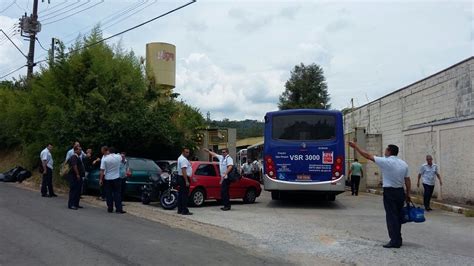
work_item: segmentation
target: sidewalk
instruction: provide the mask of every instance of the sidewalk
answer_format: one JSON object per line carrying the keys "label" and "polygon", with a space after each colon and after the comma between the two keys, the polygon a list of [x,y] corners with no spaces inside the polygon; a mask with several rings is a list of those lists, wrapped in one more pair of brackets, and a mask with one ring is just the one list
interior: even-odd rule
{"label": "sidewalk", "polygon": [[[474,210],[474,206],[463,205],[457,204],[456,205],[432,199],[431,202],[431,206],[434,208],[440,209],[456,213],[463,214],[466,212],[471,212]],[[423,205],[423,197],[420,195],[412,195],[411,198],[412,202],[421,205]],[[367,189],[367,192],[370,193],[378,195],[382,195],[383,191],[379,188],[380,189]]]}

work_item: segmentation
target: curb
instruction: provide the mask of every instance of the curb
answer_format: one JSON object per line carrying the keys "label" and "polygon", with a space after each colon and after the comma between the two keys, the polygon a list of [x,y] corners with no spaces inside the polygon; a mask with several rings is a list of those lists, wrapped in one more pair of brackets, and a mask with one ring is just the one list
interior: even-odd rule
{"label": "curb", "polygon": [[[439,202],[435,201],[431,201],[431,205],[436,208],[455,213],[462,214],[463,214],[468,211],[472,211],[473,209],[444,203]],[[372,194],[379,195],[383,195],[383,191],[375,189],[367,189],[367,192]],[[423,204],[423,199],[420,198],[415,196],[411,196],[411,200],[415,203],[419,204]]]}

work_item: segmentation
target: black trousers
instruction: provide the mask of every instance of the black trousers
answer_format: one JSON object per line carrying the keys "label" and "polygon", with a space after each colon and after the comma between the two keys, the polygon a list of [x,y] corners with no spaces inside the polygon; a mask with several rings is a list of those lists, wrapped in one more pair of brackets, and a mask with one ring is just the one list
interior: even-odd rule
{"label": "black trousers", "polygon": [[104,183],[102,186],[101,184],[99,190],[100,194],[100,198],[102,199],[105,199],[106,198],[105,187],[105,181],[104,179]]}
{"label": "black trousers", "polygon": [[402,245],[401,229],[402,215],[402,210],[404,205],[405,199],[405,193],[403,188],[383,188],[383,198],[384,206],[386,214],[386,222],[389,236],[391,240],[391,244],[396,245]]}
{"label": "black trousers", "polygon": [[434,184],[433,186],[423,183],[424,191],[424,205],[425,209],[428,208],[430,208],[430,203],[434,190]]}
{"label": "black trousers", "polygon": [[52,168],[51,170],[48,166],[46,169],[47,169],[46,174],[43,174],[42,177],[41,193],[43,196],[50,195],[54,195],[52,180],[53,175],[52,174]]}
{"label": "black trousers", "polygon": [[185,180],[183,176],[178,176],[177,178],[177,182],[179,186],[178,197],[178,213],[188,213],[189,211],[188,206],[188,202],[189,188],[186,184]]}
{"label": "black trousers", "polygon": [[359,188],[360,182],[361,177],[356,175],[351,175],[351,189],[352,195],[358,195]]}
{"label": "black trousers", "polygon": [[114,202],[115,204],[116,211],[123,211],[122,207],[121,188],[121,181],[120,177],[112,180],[104,180],[106,199],[108,210],[111,211],[113,210]]}
{"label": "black trousers", "polygon": [[75,175],[69,175],[69,183],[70,187],[69,194],[68,207],[79,206],[81,191],[83,183],[83,181],[81,177],[79,181]]}
{"label": "black trousers", "polygon": [[221,185],[221,196],[222,202],[224,207],[231,207],[230,200],[229,190],[231,183],[231,182],[228,177],[227,179],[223,179],[223,181]]}
{"label": "black trousers", "polygon": [[126,178],[121,178],[121,194],[122,202],[125,198],[126,190]]}

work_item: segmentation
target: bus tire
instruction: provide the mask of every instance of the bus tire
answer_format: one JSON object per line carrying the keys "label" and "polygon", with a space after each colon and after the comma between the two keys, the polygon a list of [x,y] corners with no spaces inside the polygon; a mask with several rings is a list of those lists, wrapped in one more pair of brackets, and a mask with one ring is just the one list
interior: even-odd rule
{"label": "bus tire", "polygon": [[281,195],[279,191],[271,191],[271,194],[272,200],[279,200],[281,199]]}
{"label": "bus tire", "polygon": [[329,194],[331,195],[327,195],[327,200],[330,201],[335,201],[336,197],[336,195],[334,194]]}

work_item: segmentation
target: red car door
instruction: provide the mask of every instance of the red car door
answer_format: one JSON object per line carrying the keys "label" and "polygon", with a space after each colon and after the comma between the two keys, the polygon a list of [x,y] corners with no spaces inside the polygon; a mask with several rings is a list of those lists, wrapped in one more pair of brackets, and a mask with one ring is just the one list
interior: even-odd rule
{"label": "red car door", "polygon": [[193,167],[194,171],[193,180],[193,187],[203,187],[206,193],[207,199],[220,199],[220,186],[219,184],[220,178],[217,173],[214,163],[204,162],[192,162],[197,166]]}
{"label": "red car door", "polygon": [[240,181],[234,182],[232,183],[230,187],[230,197],[231,199],[242,198],[244,197],[246,190],[245,184],[244,183],[242,179],[238,180]]}

